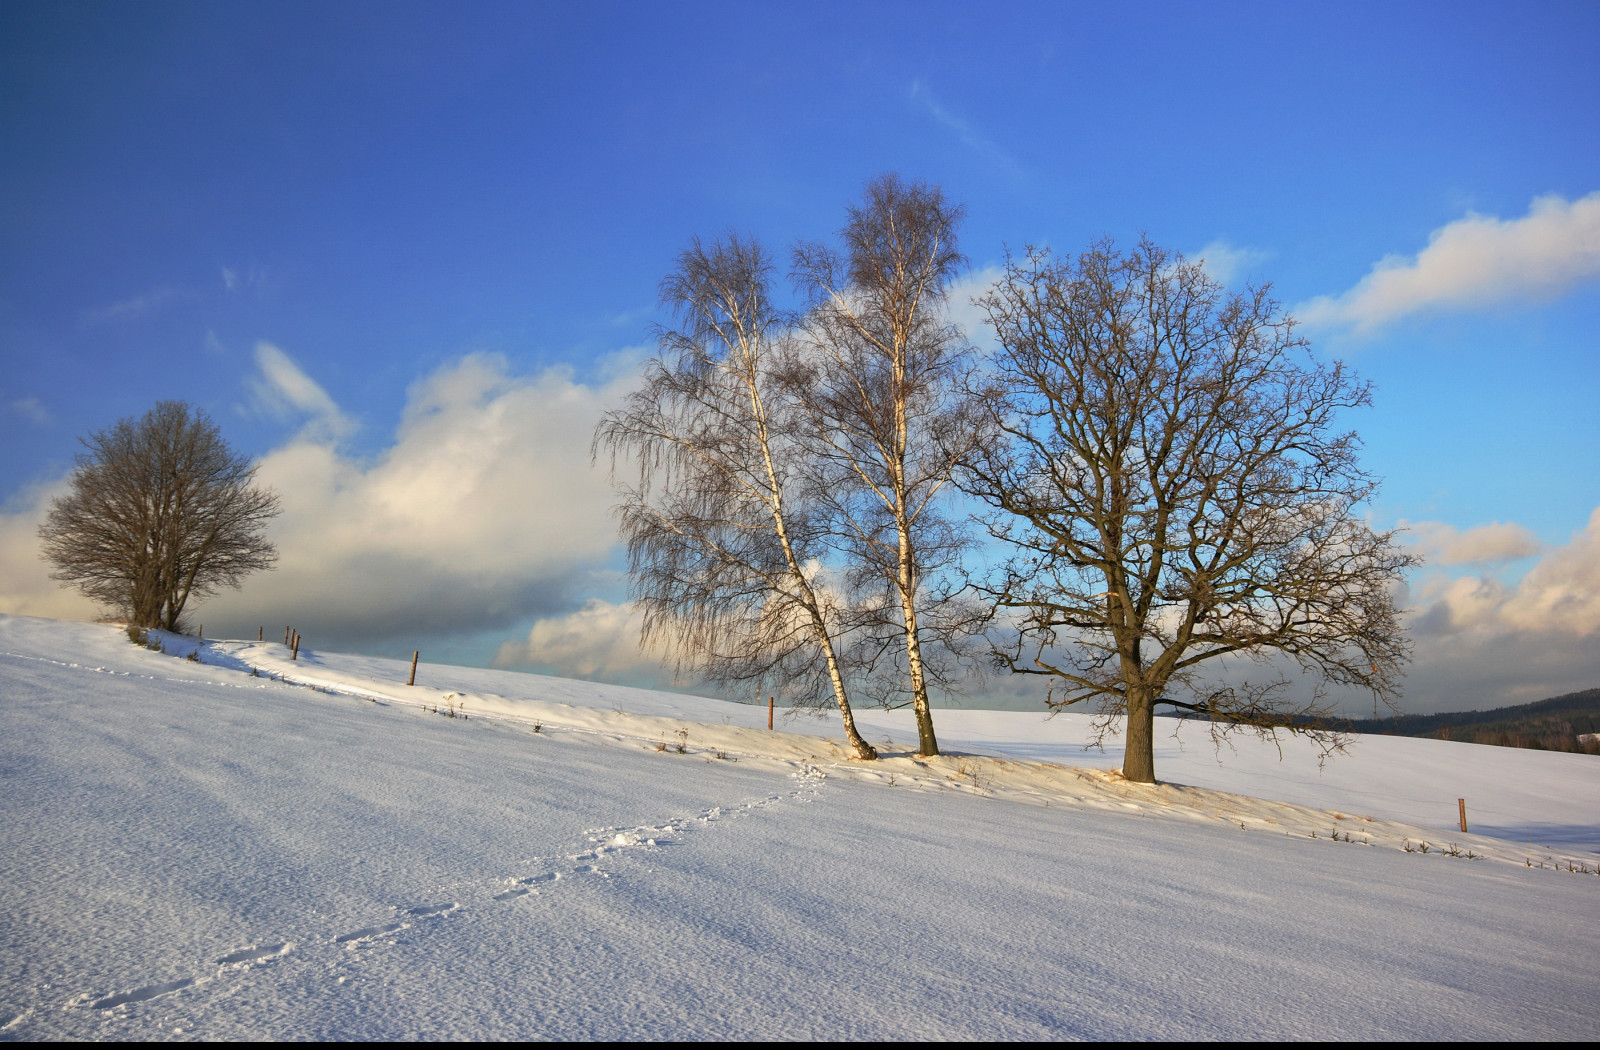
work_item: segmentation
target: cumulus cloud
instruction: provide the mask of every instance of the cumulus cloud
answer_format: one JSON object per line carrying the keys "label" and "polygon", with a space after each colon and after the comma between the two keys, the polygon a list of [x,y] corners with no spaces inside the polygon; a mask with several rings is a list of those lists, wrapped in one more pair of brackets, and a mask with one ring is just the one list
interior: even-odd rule
{"label": "cumulus cloud", "polygon": [[1509,220],[1472,213],[1431,233],[1428,246],[1413,257],[1390,255],[1379,261],[1357,285],[1339,296],[1316,298],[1295,311],[1303,321],[1350,325],[1364,332],[1421,310],[1444,307],[1472,307],[1496,303],[1542,301],[1560,295],[1578,282],[1600,276],[1600,194],[1599,190],[1572,202],[1554,194],[1534,199],[1526,216]]}
{"label": "cumulus cloud", "polygon": [[34,486],[17,495],[0,515],[0,612],[63,619],[92,620],[100,613],[94,603],[49,578],[51,567],[42,559],[37,531],[47,515],[50,502],[67,491],[67,478],[48,484]]}
{"label": "cumulus cloud", "polygon": [[1498,564],[1531,556],[1540,552],[1542,546],[1529,530],[1517,524],[1496,522],[1463,530],[1444,523],[1431,521],[1411,522],[1401,521],[1401,527],[1409,531],[1409,540],[1426,558],[1428,564],[1441,566]]}
{"label": "cumulus cloud", "polygon": [[[281,553],[278,568],[249,577],[239,591],[223,591],[195,612],[210,633],[253,634],[259,624],[274,634],[294,623],[313,645],[358,648],[503,628],[570,611],[614,550],[616,533],[608,511],[615,498],[603,470],[590,467],[589,440],[600,414],[634,383],[628,356],[602,381],[586,385],[561,368],[519,376],[498,356],[473,354],[415,383],[392,444],[373,458],[357,458],[342,448],[331,425],[308,425],[259,461],[258,481],[279,492],[283,508],[268,532]],[[0,519],[0,611],[92,619],[94,607],[52,581],[38,558],[37,527],[64,480],[17,501]],[[345,418],[336,403],[280,349],[258,349],[259,374],[251,381],[315,423]]]}
{"label": "cumulus cloud", "polygon": [[[1417,659],[1408,677],[1406,709],[1420,711],[1485,708],[1526,702],[1600,685],[1600,512],[1599,508],[1567,544],[1548,550],[1521,579],[1509,584],[1491,575],[1460,577],[1432,574],[1418,582],[1408,596]],[[1474,530],[1466,530],[1465,553],[1473,553]]]}
{"label": "cumulus cloud", "polygon": [[[569,609],[574,591],[609,557],[616,540],[608,511],[615,498],[603,471],[590,465],[589,440],[600,413],[633,381],[627,372],[598,387],[577,382],[564,368],[516,376],[498,355],[471,355],[414,384],[392,446],[369,462],[345,454],[328,429],[308,428],[260,461],[259,480],[280,492],[283,508],[270,533],[282,556],[278,568],[208,602],[206,620],[221,624],[295,623],[309,639],[316,630],[323,644],[352,644],[500,627]],[[338,410],[319,388],[300,386],[292,361],[269,354],[258,358],[277,367],[270,380],[300,397],[297,407],[330,416]]]}
{"label": "cumulus cloud", "polygon": [[656,653],[642,650],[639,644],[642,615],[629,603],[616,604],[592,597],[582,608],[564,615],[541,619],[534,624],[525,639],[504,642],[494,660],[494,666],[537,669],[576,678],[647,687],[661,688],[673,685],[671,672]]}

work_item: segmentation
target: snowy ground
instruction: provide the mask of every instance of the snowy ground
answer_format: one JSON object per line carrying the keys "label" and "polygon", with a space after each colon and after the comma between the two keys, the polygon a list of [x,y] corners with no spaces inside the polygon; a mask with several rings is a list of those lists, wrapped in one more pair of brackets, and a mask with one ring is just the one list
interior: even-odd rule
{"label": "snowy ground", "polygon": [[[1600,879],[1554,866],[1598,867],[1600,759],[1419,740],[1369,737],[1319,775],[1314,758],[1244,743],[1221,760],[1201,737],[1164,742],[1157,789],[1125,784],[1105,772],[1119,756],[1084,751],[1084,722],[997,712],[939,712],[949,757],[919,764],[902,750],[882,764],[846,763],[825,722],[791,718],[768,734],[764,710],[710,700],[489,671],[424,666],[411,690],[398,663],[248,643],[206,643],[199,663],[134,648],[115,628],[0,616],[0,868],[9,902],[0,920],[0,1032],[11,1038],[1278,1038],[1582,1038],[1600,1023],[1600,952],[1591,923]],[[872,739],[911,743],[907,722],[871,715]],[[1483,820],[1470,836],[1453,831],[1458,796]]]}

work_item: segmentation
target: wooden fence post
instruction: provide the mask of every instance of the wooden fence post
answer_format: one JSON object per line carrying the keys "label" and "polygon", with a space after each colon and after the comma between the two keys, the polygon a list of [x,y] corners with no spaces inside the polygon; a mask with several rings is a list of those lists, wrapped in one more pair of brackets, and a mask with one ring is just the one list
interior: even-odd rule
{"label": "wooden fence post", "polygon": [[204,636],[203,631],[203,624],[201,624],[198,629],[197,637],[202,640]]}
{"label": "wooden fence post", "polygon": [[768,727],[769,731],[773,730],[773,715],[775,698],[769,695]]}
{"label": "wooden fence post", "polygon": [[290,627],[286,626],[284,636],[284,643],[287,647],[290,642]]}
{"label": "wooden fence post", "polygon": [[1458,798],[1459,813],[1460,819],[1460,829],[1463,833],[1467,833],[1468,829],[1465,802],[1464,798]]}
{"label": "wooden fence post", "polygon": [[293,645],[291,655],[291,661],[297,661],[300,644],[300,636],[297,631],[293,638]]}
{"label": "wooden fence post", "polygon": [[419,651],[414,651],[411,663],[410,674],[408,680],[408,686],[414,686],[417,664],[419,656]]}
{"label": "wooden fence post", "polygon": [[264,636],[264,626],[258,626],[258,642],[263,640]]}

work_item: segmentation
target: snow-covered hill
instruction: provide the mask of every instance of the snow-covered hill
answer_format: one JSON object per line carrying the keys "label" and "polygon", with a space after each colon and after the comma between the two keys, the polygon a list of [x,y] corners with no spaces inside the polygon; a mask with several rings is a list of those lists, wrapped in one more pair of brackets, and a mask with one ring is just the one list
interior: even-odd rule
{"label": "snow-covered hill", "polygon": [[[508,1038],[1581,1037],[1600,1021],[1600,951],[1587,920],[1600,893],[1600,846],[1600,759],[1401,738],[1366,738],[1320,773],[1311,752],[1244,741],[1221,755],[1190,725],[1157,756],[1161,787],[1130,786],[1107,772],[1119,755],[1085,750],[1086,721],[1002,712],[939,712],[947,757],[920,763],[905,753],[914,736],[896,715],[867,714],[871,738],[903,745],[883,763],[846,763],[826,721],[790,717],[769,734],[763,708],[488,670],[423,666],[412,688],[400,663],[243,642],[168,641],[169,656],[134,648],[116,628],[0,616],[0,868],[9,902],[0,919],[0,1034],[12,1038]],[[1454,830],[1458,796],[1476,823],[1470,836]]]}

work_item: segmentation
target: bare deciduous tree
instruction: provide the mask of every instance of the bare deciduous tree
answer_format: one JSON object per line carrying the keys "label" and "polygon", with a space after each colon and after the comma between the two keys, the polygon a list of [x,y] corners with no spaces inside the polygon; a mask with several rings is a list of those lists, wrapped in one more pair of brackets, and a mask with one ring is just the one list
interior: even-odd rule
{"label": "bare deciduous tree", "polygon": [[79,456],[68,494],[55,500],[40,531],[45,557],[57,567],[52,577],[71,584],[139,626],[181,630],[186,605],[226,586],[237,587],[247,574],[273,566],[277,551],[262,533],[279,508],[277,496],[253,485],[255,466],[231,450],[207,414],[179,401],[162,401],[140,419],[127,418],[83,440],[87,451]]}
{"label": "bare deciduous tree", "polygon": [[617,510],[628,552],[632,597],[644,609],[644,641],[663,640],[682,669],[719,683],[764,683],[792,699],[836,704],[850,745],[861,759],[877,756],[854,726],[841,638],[849,619],[844,598],[823,579],[826,531],[817,506],[793,481],[793,405],[777,372],[778,340],[788,320],[772,305],[769,262],[757,243],[730,236],[708,247],[695,241],[663,284],[662,299],[682,320],[682,328],[660,332],[661,353],[647,364],[642,387],[597,427],[594,449],[610,452],[614,476],[619,456],[633,459],[638,467],[638,485],[621,486],[623,501]]}
{"label": "bare deciduous tree", "polygon": [[[1104,242],[1070,262],[1037,250],[1009,263],[1001,283],[981,301],[1001,341],[991,422],[1005,437],[970,451],[961,483],[996,510],[990,530],[1016,552],[989,589],[998,606],[1017,619],[1017,643],[995,655],[1014,672],[1052,676],[1052,707],[1098,699],[1106,719],[1126,715],[1125,777],[1153,783],[1152,715],[1158,704],[1212,720],[1213,733],[1234,726],[1304,730],[1325,685],[1361,688],[1393,707],[1408,650],[1391,589],[1413,559],[1397,547],[1393,533],[1372,530],[1357,513],[1377,485],[1357,464],[1358,437],[1336,429],[1340,411],[1370,404],[1370,388],[1339,364],[1319,364],[1265,289],[1229,295],[1198,267],[1145,241],[1125,256]],[[1291,701],[1281,674],[1262,684],[1226,686],[1200,673],[1224,657],[1291,660],[1320,684],[1312,700]]]}
{"label": "bare deciduous tree", "polygon": [[869,182],[861,204],[850,209],[840,253],[818,244],[795,249],[795,279],[810,299],[791,382],[808,423],[798,468],[807,472],[819,499],[828,503],[834,544],[850,563],[853,588],[874,600],[857,602],[856,645],[866,665],[892,672],[875,678],[889,687],[879,699],[908,695],[916,717],[921,755],[939,753],[929,702],[929,681],[949,685],[950,654],[959,654],[986,614],[952,578],[970,539],[960,522],[942,511],[953,469],[975,437],[973,407],[964,392],[973,357],[962,332],[945,321],[944,307],[950,284],[965,264],[956,239],[962,210],[947,203],[940,189],[886,175]]}

